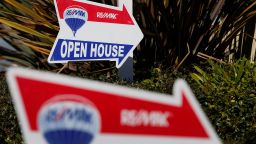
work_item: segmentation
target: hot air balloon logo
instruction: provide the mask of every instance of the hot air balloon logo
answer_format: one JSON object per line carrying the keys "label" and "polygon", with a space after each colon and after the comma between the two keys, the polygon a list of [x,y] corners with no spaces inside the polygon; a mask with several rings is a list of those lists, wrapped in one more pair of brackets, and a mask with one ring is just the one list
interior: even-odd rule
{"label": "hot air balloon logo", "polygon": [[62,97],[57,97],[47,102],[41,109],[38,116],[38,125],[39,129],[46,141],[50,144],[90,144],[93,140],[95,136],[99,133],[100,129],[100,118],[99,113],[94,105],[89,101],[78,96],[60,96]]}
{"label": "hot air balloon logo", "polygon": [[74,36],[74,38],[76,34],[79,29],[86,23],[88,19],[88,15],[87,11],[83,8],[78,6],[70,6],[72,7],[68,7],[64,12],[64,18],[66,23],[72,31]]}

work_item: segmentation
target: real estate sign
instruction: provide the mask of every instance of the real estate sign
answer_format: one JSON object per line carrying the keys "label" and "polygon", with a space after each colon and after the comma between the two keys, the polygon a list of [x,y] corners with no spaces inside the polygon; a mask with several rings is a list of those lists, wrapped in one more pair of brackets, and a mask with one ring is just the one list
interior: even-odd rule
{"label": "real estate sign", "polygon": [[83,0],[54,0],[60,27],[60,30],[48,59],[48,63],[65,63],[69,61],[97,61],[101,60],[116,61],[116,67],[120,68],[127,59],[133,52],[136,47],[142,39],[143,35],[140,29],[133,16],[127,10],[125,5],[119,7],[111,6],[94,2]]}
{"label": "real estate sign", "polygon": [[18,115],[24,136],[27,144],[82,144],[158,144],[221,144],[219,139],[186,82],[182,80],[177,80],[174,85],[173,91],[173,95],[169,95],[123,87],[110,84],[76,78],[32,70],[16,68],[11,68],[7,74],[8,82]]}

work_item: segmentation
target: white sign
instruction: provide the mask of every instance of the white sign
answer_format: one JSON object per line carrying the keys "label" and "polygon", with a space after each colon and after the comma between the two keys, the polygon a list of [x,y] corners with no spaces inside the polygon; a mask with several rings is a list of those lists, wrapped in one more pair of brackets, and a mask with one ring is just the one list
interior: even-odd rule
{"label": "white sign", "polygon": [[177,80],[174,86],[174,95],[169,95],[139,90],[93,81],[75,78],[48,73],[25,69],[14,68],[9,70],[7,74],[8,82],[18,115],[24,136],[27,144],[82,144],[177,144],[219,144],[221,143],[217,135],[190,89],[184,80]]}
{"label": "white sign", "polygon": [[59,24],[60,26],[60,30],[48,59],[48,63],[65,63],[69,61],[94,61],[103,60],[116,61],[116,67],[120,68],[130,55],[131,57],[134,50],[139,43],[143,39],[143,34],[140,29],[134,18],[127,10],[125,5],[118,7],[111,6],[94,2],[82,0],[55,0],[55,5],[58,17]]}

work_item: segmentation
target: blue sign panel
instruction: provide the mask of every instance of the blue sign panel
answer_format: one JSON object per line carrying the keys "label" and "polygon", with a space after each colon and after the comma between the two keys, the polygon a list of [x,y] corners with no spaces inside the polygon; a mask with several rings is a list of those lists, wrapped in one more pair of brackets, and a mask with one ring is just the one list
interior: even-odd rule
{"label": "blue sign panel", "polygon": [[79,61],[100,60],[104,60],[117,61],[117,64],[120,64],[124,59],[132,48],[134,46],[130,45],[123,44],[105,43],[95,42],[85,41],[69,40],[59,39],[52,55],[51,60],[52,61]]}

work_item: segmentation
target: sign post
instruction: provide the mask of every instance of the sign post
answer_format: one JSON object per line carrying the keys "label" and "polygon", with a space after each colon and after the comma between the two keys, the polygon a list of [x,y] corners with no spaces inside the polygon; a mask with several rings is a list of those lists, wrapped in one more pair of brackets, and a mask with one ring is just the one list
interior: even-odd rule
{"label": "sign post", "polygon": [[[120,80],[123,80],[131,82],[133,81],[134,70],[133,67],[133,54],[131,54],[121,67],[118,70],[118,75]],[[124,5],[126,6],[129,13],[132,14],[133,12],[133,0],[118,0],[118,5],[120,8],[123,4]]]}
{"label": "sign post", "polygon": [[89,144],[169,144],[219,144],[221,143],[217,135],[190,89],[184,80],[179,80],[174,84],[173,95],[168,95],[128,88],[94,81],[86,80],[26,69],[12,68],[7,72],[7,78],[9,86],[14,102],[25,140],[27,144],[54,144],[58,143],[65,144],[76,144],[80,143]]}

